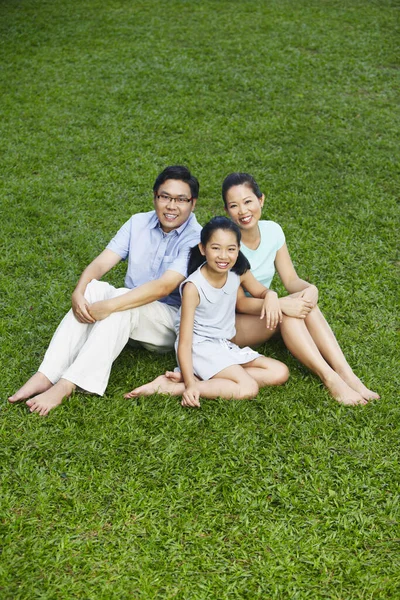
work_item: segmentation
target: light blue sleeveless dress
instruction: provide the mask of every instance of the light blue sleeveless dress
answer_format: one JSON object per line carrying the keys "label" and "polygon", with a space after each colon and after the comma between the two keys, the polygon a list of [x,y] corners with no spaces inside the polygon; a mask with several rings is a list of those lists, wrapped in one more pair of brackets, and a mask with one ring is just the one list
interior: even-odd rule
{"label": "light blue sleeveless dress", "polygon": [[[181,284],[180,289],[181,294],[184,285],[189,282],[193,283],[197,288],[200,298],[200,302],[195,311],[193,334],[192,356],[194,373],[203,380],[208,380],[227,367],[237,364],[242,365],[262,356],[249,347],[241,348],[229,341],[235,334],[235,312],[237,292],[241,277],[229,270],[226,284],[221,288],[215,288],[207,281],[201,272],[202,267],[200,267]],[[179,309],[175,325],[177,336],[175,347],[177,352],[179,338],[180,316],[181,312]]]}

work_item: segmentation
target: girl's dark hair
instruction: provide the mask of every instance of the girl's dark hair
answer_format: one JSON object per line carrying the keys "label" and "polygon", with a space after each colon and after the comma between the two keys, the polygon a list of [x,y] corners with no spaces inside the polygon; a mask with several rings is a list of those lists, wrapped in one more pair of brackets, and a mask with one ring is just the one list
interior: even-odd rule
{"label": "girl's dark hair", "polygon": [[[201,244],[205,247],[214,232],[219,229],[232,231],[236,237],[238,245],[240,245],[241,237],[241,233],[239,228],[236,224],[226,217],[222,216],[218,216],[211,219],[202,229],[200,238]],[[192,274],[200,266],[205,262],[205,258],[201,253],[197,244],[190,251],[188,266],[188,275]],[[240,250],[236,263],[231,270],[238,275],[242,275],[251,268],[250,264],[248,260]]]}
{"label": "girl's dark hair", "polygon": [[262,193],[258,185],[255,180],[250,174],[246,173],[235,172],[228,175],[224,180],[222,186],[222,195],[225,207],[227,206],[227,193],[231,187],[239,185],[246,185],[251,188],[251,189],[258,199],[262,197]]}

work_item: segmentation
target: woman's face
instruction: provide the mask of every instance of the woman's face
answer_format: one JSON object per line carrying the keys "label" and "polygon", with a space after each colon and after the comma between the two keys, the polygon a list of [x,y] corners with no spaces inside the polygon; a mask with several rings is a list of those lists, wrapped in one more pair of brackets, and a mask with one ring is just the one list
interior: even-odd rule
{"label": "woman's face", "polygon": [[226,210],[232,220],[243,230],[249,230],[256,226],[261,217],[261,212],[264,201],[264,194],[260,199],[255,195],[251,188],[245,184],[230,187],[226,195]]}

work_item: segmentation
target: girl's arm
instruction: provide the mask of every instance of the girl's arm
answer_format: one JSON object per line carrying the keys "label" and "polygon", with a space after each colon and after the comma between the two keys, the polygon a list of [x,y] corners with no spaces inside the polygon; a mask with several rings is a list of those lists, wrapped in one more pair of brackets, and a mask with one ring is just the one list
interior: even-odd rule
{"label": "girl's arm", "polygon": [[316,286],[303,280],[298,276],[291,259],[286,243],[277,252],[275,260],[275,266],[278,273],[286,290],[291,294],[299,292],[298,298],[302,298],[307,301],[312,303],[312,307],[316,305],[318,301],[318,290]]}
{"label": "girl's arm", "polygon": [[190,282],[184,285],[182,292],[182,304],[179,340],[177,353],[179,363],[186,389],[182,396],[182,406],[200,407],[200,403],[199,399],[200,395],[193,371],[192,352],[193,330],[195,310],[199,303],[200,299],[196,286]]}
{"label": "girl's arm", "polygon": [[[250,312],[250,314],[260,314],[260,320],[265,316],[267,329],[275,329],[282,320],[282,313],[279,302],[278,295],[273,291],[268,289],[255,279],[251,271],[248,271],[241,276],[241,282],[244,287],[254,298],[246,298],[246,296],[238,293],[237,304],[237,308],[238,312]],[[263,299],[262,305],[257,306],[254,301],[258,298]],[[258,309],[256,312],[256,305]]]}

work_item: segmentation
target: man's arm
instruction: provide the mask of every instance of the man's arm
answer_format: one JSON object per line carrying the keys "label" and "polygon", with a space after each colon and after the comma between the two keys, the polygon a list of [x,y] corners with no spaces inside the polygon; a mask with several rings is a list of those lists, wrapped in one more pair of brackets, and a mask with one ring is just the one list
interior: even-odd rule
{"label": "man's arm", "polygon": [[85,268],[80,277],[72,296],[72,309],[77,320],[82,323],[94,323],[95,319],[88,313],[88,303],[84,297],[85,290],[89,282],[93,279],[100,279],[106,273],[122,260],[118,254],[110,250],[106,249],[99,255]]}
{"label": "man's arm", "polygon": [[96,302],[88,306],[88,310],[95,321],[102,320],[112,313],[126,310],[144,305],[160,299],[172,293],[186,278],[178,272],[171,270],[167,270],[160,278],[143,284],[132,290],[114,298],[107,300]]}

